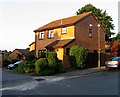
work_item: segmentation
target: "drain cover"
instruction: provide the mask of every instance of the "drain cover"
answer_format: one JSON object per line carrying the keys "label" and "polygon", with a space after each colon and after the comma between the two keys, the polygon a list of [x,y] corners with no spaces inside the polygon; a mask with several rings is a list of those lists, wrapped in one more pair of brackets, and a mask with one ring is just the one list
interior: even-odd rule
{"label": "drain cover", "polygon": [[37,81],[42,81],[46,79],[43,78],[33,78]]}

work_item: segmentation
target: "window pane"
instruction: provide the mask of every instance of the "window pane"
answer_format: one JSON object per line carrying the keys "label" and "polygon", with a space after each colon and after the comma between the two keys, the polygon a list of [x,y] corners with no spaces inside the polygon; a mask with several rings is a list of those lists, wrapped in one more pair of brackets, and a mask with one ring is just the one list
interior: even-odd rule
{"label": "window pane", "polygon": [[51,33],[51,38],[54,38],[54,32]]}
{"label": "window pane", "polygon": [[62,33],[66,33],[66,28],[62,28]]}
{"label": "window pane", "polygon": [[41,37],[41,39],[44,39],[44,32],[40,33],[42,34]]}
{"label": "window pane", "polygon": [[54,36],[54,30],[49,30],[48,34],[48,38],[53,38]]}
{"label": "window pane", "polygon": [[39,37],[39,39],[44,39],[44,32],[40,32]]}
{"label": "window pane", "polygon": [[48,34],[48,38],[52,37],[51,36],[51,30],[49,30]]}

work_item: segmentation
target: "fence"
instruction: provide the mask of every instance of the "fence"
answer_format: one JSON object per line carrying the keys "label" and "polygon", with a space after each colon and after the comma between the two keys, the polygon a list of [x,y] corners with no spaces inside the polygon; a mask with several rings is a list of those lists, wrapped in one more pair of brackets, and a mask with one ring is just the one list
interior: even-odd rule
{"label": "fence", "polygon": [[[88,54],[85,64],[86,68],[97,67],[98,65],[98,53],[97,52],[95,53],[88,53]],[[101,59],[100,57],[101,61],[100,59],[101,65],[102,66],[106,65],[104,64],[105,62],[105,60],[107,60],[109,55],[108,55],[104,53],[99,54],[101,55]]]}

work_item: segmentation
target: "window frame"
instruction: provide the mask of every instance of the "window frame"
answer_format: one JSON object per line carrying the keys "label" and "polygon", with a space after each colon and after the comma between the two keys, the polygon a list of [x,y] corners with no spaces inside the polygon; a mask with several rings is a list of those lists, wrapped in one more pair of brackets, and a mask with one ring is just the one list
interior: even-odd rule
{"label": "window frame", "polygon": [[42,53],[46,53],[48,51],[44,50],[38,50],[38,57],[40,57]]}
{"label": "window frame", "polygon": [[44,39],[44,31],[40,32],[39,33],[39,39],[42,40]]}
{"label": "window frame", "polygon": [[92,28],[89,28],[89,37],[92,37]]}
{"label": "window frame", "polygon": [[49,39],[54,38],[54,30],[49,30],[48,33],[48,38],[51,38]]}
{"label": "window frame", "polygon": [[64,34],[68,33],[67,32],[67,28],[65,27],[61,29],[61,33]]}

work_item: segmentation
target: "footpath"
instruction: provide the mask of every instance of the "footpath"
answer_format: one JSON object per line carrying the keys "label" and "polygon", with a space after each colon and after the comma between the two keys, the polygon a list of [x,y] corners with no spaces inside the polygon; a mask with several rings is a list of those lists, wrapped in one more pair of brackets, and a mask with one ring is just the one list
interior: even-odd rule
{"label": "footpath", "polygon": [[80,70],[76,70],[63,73],[54,75],[52,76],[39,76],[41,77],[37,76],[39,77],[34,77],[35,80],[40,81],[45,81],[43,80],[48,81],[57,81],[65,79],[74,78],[75,78],[89,74],[93,73],[102,72],[100,71],[105,71],[106,69],[105,65],[104,67],[103,65],[100,69],[99,71],[97,67],[91,68]]}

